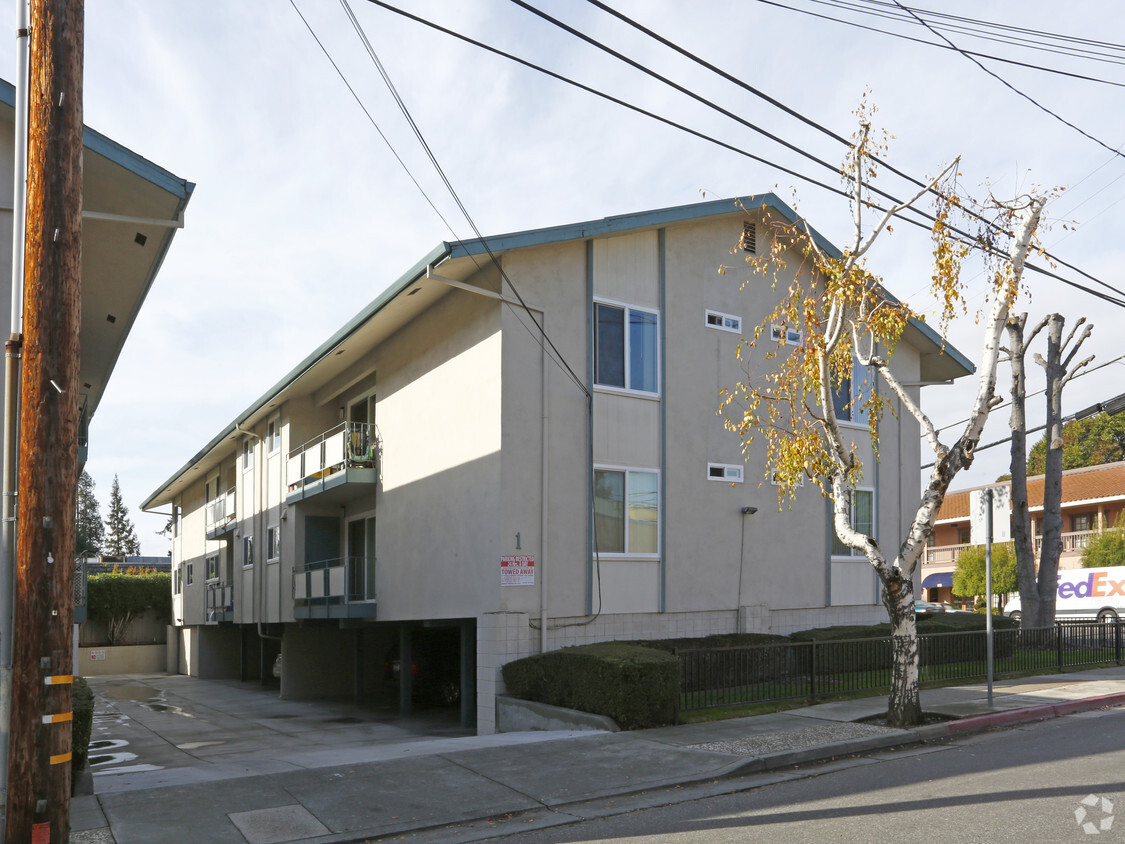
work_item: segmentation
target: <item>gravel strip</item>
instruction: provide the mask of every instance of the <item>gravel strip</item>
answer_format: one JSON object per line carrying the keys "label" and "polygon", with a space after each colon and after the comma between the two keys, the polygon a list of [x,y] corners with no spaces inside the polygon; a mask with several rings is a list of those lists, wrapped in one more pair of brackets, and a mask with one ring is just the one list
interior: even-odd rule
{"label": "gravel strip", "polygon": [[740,739],[704,743],[691,746],[699,749],[724,753],[757,756],[784,751],[804,748],[857,738],[861,738],[898,731],[882,726],[846,722],[750,736]]}

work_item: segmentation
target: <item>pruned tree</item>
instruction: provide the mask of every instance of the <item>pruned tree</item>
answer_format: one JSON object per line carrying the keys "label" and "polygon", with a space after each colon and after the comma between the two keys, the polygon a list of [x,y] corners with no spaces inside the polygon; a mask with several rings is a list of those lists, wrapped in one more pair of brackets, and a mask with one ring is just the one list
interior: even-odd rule
{"label": "pruned tree", "polygon": [[[853,238],[841,255],[829,255],[805,225],[774,224],[767,253],[746,258],[755,272],[780,282],[779,270],[796,258],[796,271],[783,282],[788,292],[739,353],[744,358],[762,341],[781,333],[764,357],[777,361],[762,374],[723,392],[728,425],[740,434],[747,452],[757,436],[765,440],[767,472],[780,487],[779,495],[792,494],[804,476],[811,478],[832,501],[834,530],[842,544],[862,552],[874,568],[892,627],[893,668],[887,715],[890,725],[907,726],[921,723],[917,634],[912,580],[944,496],[957,472],[971,464],[989,412],[999,401],[995,389],[1001,334],[1020,285],[1025,260],[1032,243],[1046,199],[1037,195],[1007,204],[989,203],[994,219],[973,245],[957,240],[949,222],[964,206],[955,192],[957,159],[909,200],[884,211],[867,231],[862,214],[871,207],[867,186],[874,173],[870,156],[886,144],[871,142],[870,124],[861,108],[860,126],[844,168],[853,214]],[[964,305],[961,265],[975,245],[980,246],[992,275],[977,390],[965,428],[952,446],[943,443],[934,424],[891,369],[890,356],[912,313],[905,304],[892,300],[862,261],[896,214],[917,202],[932,189],[938,197],[934,228],[932,290],[942,305],[942,328]],[[897,548],[888,554],[874,537],[852,525],[852,493],[864,469],[853,442],[840,431],[836,397],[847,394],[855,363],[868,368],[918,423],[936,458],[914,518]],[[890,399],[870,389],[862,399],[873,443],[877,449],[879,421]],[[783,346],[789,326],[803,332],[801,345]],[[738,414],[732,416],[730,405],[738,401]]]}
{"label": "pruned tree", "polygon": [[104,545],[104,554],[112,556],[140,555],[140,546],[135,527],[128,514],[128,510],[122,499],[118,476],[115,475],[111,489],[107,525],[107,532]]}
{"label": "pruned tree", "polygon": [[1033,628],[1053,625],[1055,616],[1058,564],[1062,549],[1062,517],[1061,512],[1063,457],[1062,416],[1062,392],[1065,386],[1076,374],[1093,360],[1093,355],[1074,364],[1074,359],[1093,327],[1083,318],[1078,319],[1064,341],[1065,319],[1057,313],[1047,316],[1047,356],[1035,355],[1036,362],[1044,368],[1046,379],[1046,429],[1047,449],[1045,465],[1042,538],[1037,579],[1028,580],[1021,569],[1020,589],[1022,612],[1021,626]]}
{"label": "pruned tree", "polygon": [[83,470],[78,479],[76,491],[76,517],[75,522],[76,554],[82,556],[95,556],[100,553],[104,537],[104,525],[100,510],[100,506],[94,493],[95,483],[87,471]]}
{"label": "pruned tree", "polygon": [[1027,314],[1010,317],[1006,327],[1009,339],[1007,351],[1012,372],[1011,389],[1011,408],[1009,424],[1012,433],[1010,445],[1011,463],[1011,520],[1013,547],[1016,560],[1019,583],[1030,585],[1028,590],[1021,589],[1021,607],[1024,600],[1038,602],[1031,594],[1037,590],[1036,580],[1035,551],[1033,546],[1027,488],[1026,452],[1026,354],[1030,344],[1047,323],[1046,317],[1025,337]]}

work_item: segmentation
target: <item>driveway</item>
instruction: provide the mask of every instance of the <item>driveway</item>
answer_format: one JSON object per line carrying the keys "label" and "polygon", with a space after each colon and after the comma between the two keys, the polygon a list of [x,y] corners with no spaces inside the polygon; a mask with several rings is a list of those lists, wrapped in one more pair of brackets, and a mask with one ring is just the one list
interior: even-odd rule
{"label": "driveway", "polygon": [[440,752],[444,741],[475,734],[459,725],[459,710],[432,709],[404,719],[392,711],[337,702],[299,702],[278,699],[276,690],[263,689],[255,682],[199,679],[182,675],[123,675],[87,678],[96,697],[89,761],[96,794],[160,787],[404,757],[416,754]]}

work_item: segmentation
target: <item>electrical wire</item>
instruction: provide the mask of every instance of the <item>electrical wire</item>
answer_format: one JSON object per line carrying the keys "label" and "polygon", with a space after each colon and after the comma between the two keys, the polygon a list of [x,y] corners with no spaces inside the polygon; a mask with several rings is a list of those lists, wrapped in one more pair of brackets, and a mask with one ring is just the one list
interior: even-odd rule
{"label": "electrical wire", "polygon": [[[935,35],[943,40],[953,49],[1010,90],[1026,100],[1042,111],[1115,155],[1125,157],[1114,148],[1059,115],[985,66],[974,56],[960,48],[944,35],[938,32],[914,12],[910,11],[920,24]],[[902,5],[895,0],[897,7],[905,9]]]}
{"label": "electrical wire", "polygon": [[[777,0],[757,0],[762,4],[771,6],[881,34],[941,49],[949,50],[953,48],[934,42],[861,24],[856,22],[787,5]],[[965,51],[977,57],[1085,81],[1119,87],[1125,87],[1124,83],[1057,69],[974,51]]]}
{"label": "electrical wire", "polygon": [[341,5],[393,98],[438,175],[463,216],[470,226],[492,262],[542,336],[574,384],[589,398],[590,390],[574,371],[546,332],[544,327],[536,318],[477,226],[472,216],[447,176],[375,51],[362,26],[354,14],[348,0],[340,0]]}
{"label": "electrical wire", "polygon": [[[705,60],[609,6],[600,0],[586,0],[592,5],[611,15],[706,69],[781,110],[836,141],[851,148],[851,141]],[[1106,289],[1125,297],[1125,292],[1097,278],[1074,265],[1050,253],[1044,253],[1047,258],[1078,273]],[[925,183],[876,156],[872,156],[872,162],[918,187],[926,187]],[[1048,272],[1029,262],[1026,266],[1029,270],[1069,283],[1056,274]],[[965,212],[979,221],[995,229],[995,225],[981,215],[966,208]],[[972,236],[957,228],[952,228],[965,244],[974,242]],[[921,216],[932,224],[935,217],[911,206],[910,211]],[[876,193],[898,204],[899,200],[883,191],[875,189]],[[919,225],[915,220],[899,216],[903,220]],[[1078,288],[1090,293],[1088,288],[1078,284]],[[607,51],[597,42],[591,42]],[[930,189],[936,195],[940,195],[936,190]],[[814,159],[819,163],[824,164],[820,159]],[[1010,237],[1012,232],[1003,232]],[[872,206],[878,210],[884,210],[877,206]]]}
{"label": "electrical wire", "polygon": [[[904,7],[910,12],[921,14],[932,20],[948,21],[941,28],[1000,43],[1096,61],[1120,63],[1113,58],[1125,54],[1125,44],[1071,36],[1007,24],[914,7]],[[887,0],[807,0],[813,3],[847,9],[861,13],[909,23],[914,21],[897,14],[894,3]],[[1109,52],[1096,49],[1083,49],[1075,45],[1084,45],[1094,48],[1107,48]]]}

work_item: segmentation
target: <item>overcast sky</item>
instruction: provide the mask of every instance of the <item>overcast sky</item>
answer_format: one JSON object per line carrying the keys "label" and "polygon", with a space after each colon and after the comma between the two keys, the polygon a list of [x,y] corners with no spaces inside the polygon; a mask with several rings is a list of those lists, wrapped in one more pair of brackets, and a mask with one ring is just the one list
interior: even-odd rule
{"label": "overcast sky", "polygon": [[[395,106],[337,0],[295,1],[405,165],[454,229],[445,226],[380,137],[289,2],[184,3],[180,0],[97,0],[86,7],[85,123],[196,185],[185,219],[125,348],[91,428],[89,464],[103,508],[116,472],[146,554],[166,554],[169,542],[156,535],[166,519],[139,513],[139,504],[258,396],[440,241],[473,236]],[[612,6],[840,135],[853,134],[853,111],[866,90],[879,109],[876,121],[895,136],[886,158],[898,168],[922,178],[961,154],[962,184],[976,195],[1006,198],[1042,186],[1068,189],[1048,207],[1047,249],[1111,285],[1125,287],[1119,219],[1125,194],[1125,160],[1055,119],[958,54],[799,13],[798,8],[934,41],[921,27],[804,0],[741,2],[611,0]],[[843,199],[782,172],[610,104],[360,0],[350,2],[371,43],[480,230],[487,235],[757,192],[776,191],[838,246],[849,238],[850,213]],[[396,1],[396,5],[832,185],[839,178],[581,42],[506,0]],[[1109,85],[981,59],[1010,84],[1113,149],[1123,142],[1125,51],[1105,45],[1110,61],[1071,57],[948,33],[957,46],[1117,83]],[[534,3],[744,118],[836,165],[844,147],[582,2]],[[1082,38],[1125,43],[1119,3],[932,1],[926,8]],[[1101,364],[1121,354],[1125,311],[1056,282],[1029,275],[1032,297],[1020,303],[1034,321],[1052,310],[1096,324],[1088,348]],[[869,265],[896,295],[925,311],[929,247],[927,233],[901,224],[871,252]],[[1121,363],[1076,380],[1063,397],[1068,413],[1121,392]],[[942,424],[963,418],[976,383],[925,389],[925,406]],[[1007,469],[1006,446],[983,452],[955,487],[988,482]],[[948,336],[970,359],[980,359],[981,329],[969,317],[951,327]],[[14,39],[0,43],[0,74],[14,79]],[[1006,436],[1007,412],[995,412],[983,440]],[[898,196],[908,187],[886,173],[879,185]],[[983,277],[968,271],[977,307],[983,298]],[[1029,410],[1033,425],[1043,422],[1038,398]],[[1031,364],[1031,388],[1043,386],[1039,368]]]}

